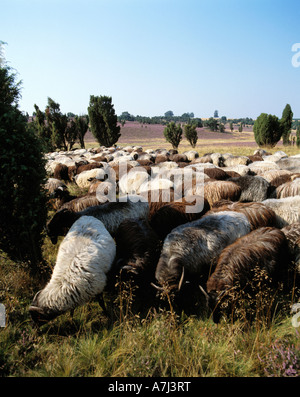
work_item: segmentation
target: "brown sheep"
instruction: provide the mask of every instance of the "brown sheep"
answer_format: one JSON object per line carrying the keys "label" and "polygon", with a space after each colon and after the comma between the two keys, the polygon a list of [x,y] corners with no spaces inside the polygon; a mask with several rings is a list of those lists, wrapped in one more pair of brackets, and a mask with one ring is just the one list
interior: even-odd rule
{"label": "brown sheep", "polygon": [[185,201],[181,202],[173,202],[165,204],[149,217],[150,224],[157,234],[162,240],[170,233],[172,229],[182,224],[193,221],[200,218],[201,216],[209,210],[209,205],[207,201],[201,198],[201,204],[198,212],[192,213],[187,213],[187,206],[191,206],[195,204]]}
{"label": "brown sheep", "polygon": [[60,163],[61,164],[57,164],[54,170],[53,178],[61,180],[65,181],[69,181],[68,166]]}
{"label": "brown sheep", "polygon": [[219,321],[220,315],[219,306],[217,309],[216,304],[220,302],[232,288],[236,287],[240,290],[245,288],[254,275],[255,268],[258,268],[266,273],[269,278],[276,284],[282,280],[286,280],[288,267],[287,260],[287,242],[284,233],[276,228],[264,227],[255,230],[248,234],[239,238],[235,242],[223,249],[220,255],[214,272],[209,278],[207,282],[207,291],[209,295],[210,306],[214,313],[213,317],[215,322]]}
{"label": "brown sheep", "polygon": [[214,203],[223,199],[227,199],[233,201],[238,201],[240,197],[241,193],[241,189],[238,185],[233,182],[227,181],[209,181],[204,184],[204,197],[209,203],[211,207]]}

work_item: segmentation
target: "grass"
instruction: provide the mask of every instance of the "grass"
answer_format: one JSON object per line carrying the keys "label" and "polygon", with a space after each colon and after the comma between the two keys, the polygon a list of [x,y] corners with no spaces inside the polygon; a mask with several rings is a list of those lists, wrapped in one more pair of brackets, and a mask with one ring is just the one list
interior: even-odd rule
{"label": "grass", "polygon": [[[300,342],[299,331],[292,326],[288,308],[277,311],[270,321],[260,317],[259,321],[248,322],[242,317],[232,321],[230,317],[224,319],[217,326],[211,318],[201,319],[193,316],[188,317],[184,314],[176,315],[172,309],[150,312],[147,317],[142,319],[132,314],[126,307],[126,315],[121,314],[114,323],[107,320],[97,302],[92,302],[75,310],[73,316],[69,312],[37,329],[31,323],[28,308],[34,294],[45,281],[29,279],[27,266],[10,261],[3,253],[0,262],[1,295],[0,301],[5,304],[7,321],[6,327],[0,329],[0,375],[7,377],[126,377],[239,377],[300,376]],[[48,274],[56,254],[56,249],[50,246],[50,242],[46,241],[44,251],[49,265]]]}

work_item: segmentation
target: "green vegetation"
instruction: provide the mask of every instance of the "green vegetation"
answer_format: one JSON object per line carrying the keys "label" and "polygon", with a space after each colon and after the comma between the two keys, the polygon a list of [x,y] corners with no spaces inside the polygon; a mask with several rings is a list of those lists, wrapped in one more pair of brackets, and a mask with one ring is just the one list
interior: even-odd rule
{"label": "green vegetation", "polygon": [[265,113],[261,113],[261,114],[256,120],[253,129],[256,143],[260,146],[274,147],[280,139],[282,134],[282,126],[277,116],[273,115],[269,115]]}
{"label": "green vegetation", "polygon": [[[34,293],[46,283],[38,277],[32,279],[25,264],[10,261],[6,256],[0,253],[0,301],[5,304],[7,321],[6,328],[0,328],[0,376],[41,377],[113,377],[117,376],[126,377],[205,377],[300,376],[300,342],[298,330],[292,326],[288,305],[277,310],[272,318],[259,316],[250,323],[241,316],[234,323],[230,318],[224,319],[217,326],[210,318],[204,319],[176,315],[171,307],[167,310],[149,313],[147,317],[142,319],[130,313],[130,303],[128,298],[118,302],[119,315],[113,324],[105,317],[97,302],[92,302],[75,310],[73,315],[67,313],[38,329],[33,326],[29,317],[28,308]],[[49,278],[57,250],[46,238],[43,251],[48,268],[44,270]],[[267,307],[270,302],[264,302],[263,308]]]}
{"label": "green vegetation", "polygon": [[16,77],[9,67],[3,66],[0,70],[0,153],[1,160],[0,175],[1,184],[0,189],[0,216],[1,220],[0,231],[0,248],[8,254],[13,259],[22,259],[30,262],[33,270],[42,259],[41,248],[44,227],[46,222],[47,211],[46,206],[46,195],[43,188],[46,179],[45,162],[40,141],[27,121],[26,117],[18,110],[18,102],[20,95],[20,83],[16,81]]}
{"label": "green vegetation", "polygon": [[104,146],[109,147],[115,144],[118,140],[120,136],[120,126],[117,125],[117,118],[112,102],[112,98],[107,96],[92,96],[91,94],[88,110],[89,118],[90,122],[91,130],[93,134],[99,143],[99,144]]}
{"label": "green vegetation", "polygon": [[184,125],[184,134],[186,138],[193,148],[195,148],[196,144],[197,144],[198,136],[195,124],[188,124]]}
{"label": "green vegetation", "polygon": [[281,120],[280,121],[282,128],[282,133],[283,145],[290,145],[290,137],[292,125],[293,117],[293,113],[289,104],[287,104],[283,111]]}
{"label": "green vegetation", "polygon": [[50,98],[48,96],[48,105],[43,113],[36,104],[34,105],[35,109],[35,117],[30,126],[35,129],[36,134],[43,143],[46,151],[53,151],[57,149],[71,150],[77,141],[79,141],[80,146],[84,148],[84,137],[88,129],[88,116],[78,116],[74,117],[73,113],[63,114],[60,110],[60,105]]}
{"label": "green vegetation", "polygon": [[179,145],[182,138],[182,128],[180,124],[176,124],[175,122],[171,122],[169,123],[168,123],[164,130],[164,135],[167,142],[171,143],[173,148],[176,149],[177,149]]}

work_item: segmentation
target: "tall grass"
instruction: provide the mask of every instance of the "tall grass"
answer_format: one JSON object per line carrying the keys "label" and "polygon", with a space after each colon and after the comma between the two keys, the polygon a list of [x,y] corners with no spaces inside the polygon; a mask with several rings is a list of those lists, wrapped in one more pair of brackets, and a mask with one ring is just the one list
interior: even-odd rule
{"label": "tall grass", "polygon": [[300,376],[300,342],[298,330],[292,326],[289,310],[277,311],[274,316],[248,322],[243,316],[238,316],[233,322],[230,316],[217,325],[210,318],[204,319],[175,314],[172,307],[167,310],[152,310],[144,319],[131,313],[130,305],[120,299],[115,300],[115,310],[117,314],[113,323],[109,321],[95,301],[76,309],[73,315],[67,313],[38,329],[33,326],[28,314],[28,306],[32,298],[33,288],[30,280],[24,281],[24,269],[15,263],[1,261],[2,269],[6,268],[7,283],[1,297],[7,308],[7,324],[5,328],[0,329],[0,375],[5,376],[42,377],[79,377],[218,377],[291,376]]}

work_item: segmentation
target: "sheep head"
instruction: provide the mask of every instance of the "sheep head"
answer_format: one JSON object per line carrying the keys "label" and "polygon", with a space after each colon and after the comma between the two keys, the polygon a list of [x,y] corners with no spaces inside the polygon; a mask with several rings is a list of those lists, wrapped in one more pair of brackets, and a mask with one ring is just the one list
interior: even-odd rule
{"label": "sheep head", "polygon": [[63,209],[58,211],[57,211],[51,220],[47,223],[46,227],[46,231],[53,244],[56,244],[58,236],[62,236],[66,235],[67,231],[78,218],[77,214],[67,209]]}
{"label": "sheep head", "polygon": [[44,307],[44,306],[40,304],[40,294],[42,293],[42,289],[41,291],[37,292],[33,299],[33,300],[29,308],[29,312],[31,316],[32,319],[36,325],[40,326],[55,318],[60,314],[61,314],[59,311],[52,308]]}

